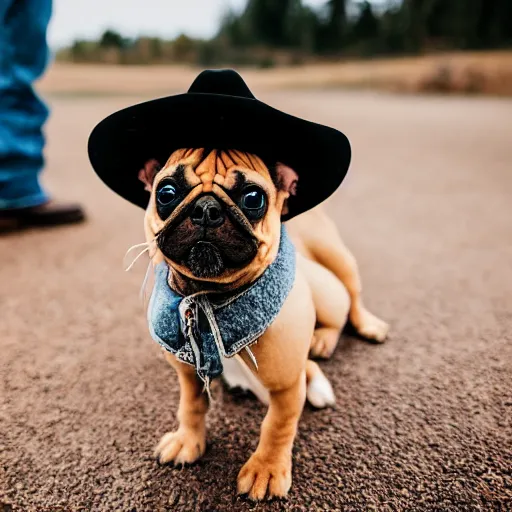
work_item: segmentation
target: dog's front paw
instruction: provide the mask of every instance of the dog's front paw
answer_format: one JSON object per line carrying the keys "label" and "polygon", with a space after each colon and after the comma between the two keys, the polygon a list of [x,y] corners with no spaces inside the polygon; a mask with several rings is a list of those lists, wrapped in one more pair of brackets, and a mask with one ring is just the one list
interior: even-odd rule
{"label": "dog's front paw", "polygon": [[385,341],[389,330],[389,324],[388,324],[371,313],[367,310],[363,308],[354,315],[351,315],[351,321],[357,332],[361,336],[369,340],[372,340],[381,343]]}
{"label": "dog's front paw", "polygon": [[178,429],[178,431],[165,434],[160,441],[153,454],[160,464],[174,463],[176,465],[191,464],[201,457],[204,453],[206,445],[205,434],[194,430],[182,429]]}
{"label": "dog's front paw", "polygon": [[269,498],[278,497],[285,497],[290,489],[292,480],[291,473],[291,460],[285,457],[283,460],[276,461],[275,459],[269,460],[254,453],[242,468],[238,476],[238,494],[247,494],[251,500],[263,500],[267,495]]}

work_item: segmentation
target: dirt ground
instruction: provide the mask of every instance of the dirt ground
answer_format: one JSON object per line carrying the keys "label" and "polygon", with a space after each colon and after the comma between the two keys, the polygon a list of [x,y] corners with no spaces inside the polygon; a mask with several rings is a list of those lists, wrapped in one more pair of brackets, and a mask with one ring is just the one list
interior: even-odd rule
{"label": "dirt ground", "polygon": [[44,179],[56,197],[83,202],[90,218],[84,225],[47,231],[34,231],[0,238],[0,406],[0,511],[131,511],[328,510],[503,511],[512,509],[511,365],[512,361],[512,100],[429,97],[399,97],[371,92],[264,91],[261,98],[284,110],[343,129],[352,141],[354,158],[347,180],[328,206],[360,265],[368,307],[393,324],[388,343],[372,346],[345,333],[333,358],[321,365],[333,383],[339,404],[331,411],[304,410],[294,451],[293,487],[288,500],[254,505],[235,496],[236,474],[255,447],[265,409],[252,398],[220,390],[209,415],[208,450],[201,462],[187,469],[160,468],[152,458],[153,447],[163,433],[175,427],[178,389],[175,377],[148,334],[138,293],[145,269],[141,263],[130,275],[122,271],[122,256],[130,245],[143,241],[142,212],[105,189],[89,167],[86,154],[86,137],[97,120],[137,98],[52,98],[53,115],[48,127],[48,168]]}

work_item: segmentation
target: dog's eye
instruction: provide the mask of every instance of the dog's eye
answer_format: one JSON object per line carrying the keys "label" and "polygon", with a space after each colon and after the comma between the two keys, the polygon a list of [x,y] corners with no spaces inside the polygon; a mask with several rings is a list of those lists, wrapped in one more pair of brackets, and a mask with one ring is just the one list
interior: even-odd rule
{"label": "dog's eye", "polygon": [[241,198],[240,205],[249,220],[258,220],[264,216],[266,205],[266,197],[263,191],[257,187],[251,187],[245,191]]}
{"label": "dog's eye", "polygon": [[171,184],[167,184],[160,188],[157,192],[157,200],[160,205],[165,206],[169,205],[175,200],[177,196],[177,192],[175,187]]}
{"label": "dog's eye", "polygon": [[264,206],[265,202],[265,198],[263,194],[260,190],[252,190],[244,195],[242,200],[243,208],[251,210],[256,210],[260,209]]}

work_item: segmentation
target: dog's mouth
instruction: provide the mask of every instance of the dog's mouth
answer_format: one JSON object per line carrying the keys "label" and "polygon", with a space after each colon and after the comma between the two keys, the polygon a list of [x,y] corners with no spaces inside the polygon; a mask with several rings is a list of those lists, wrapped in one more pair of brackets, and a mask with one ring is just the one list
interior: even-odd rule
{"label": "dog's mouth", "polygon": [[258,251],[259,243],[254,234],[240,218],[239,214],[211,196],[202,196],[197,201],[181,210],[179,218],[165,227],[157,238],[158,247],[167,259],[178,264],[189,271],[193,277],[204,280],[213,280],[245,267],[253,260]]}
{"label": "dog's mouth", "polygon": [[220,276],[225,271],[225,264],[221,253],[217,247],[210,242],[204,241],[198,241],[191,249],[187,259],[187,265],[195,276],[199,278],[208,278]]}

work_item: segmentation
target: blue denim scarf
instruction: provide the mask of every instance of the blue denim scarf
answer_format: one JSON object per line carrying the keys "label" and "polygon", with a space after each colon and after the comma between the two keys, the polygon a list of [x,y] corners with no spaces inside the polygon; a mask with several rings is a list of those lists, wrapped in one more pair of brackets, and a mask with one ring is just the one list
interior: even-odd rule
{"label": "blue denim scarf", "polygon": [[228,297],[212,293],[201,293],[183,297],[171,289],[168,283],[169,268],[164,261],[155,267],[155,284],[151,297],[148,310],[148,320],[150,332],[153,339],[183,362],[195,366],[198,375],[208,387],[212,379],[221,375],[223,370],[221,356],[231,358],[245,348],[256,363],[248,346],[257,341],[278,315],[295,281],[295,249],[288,236],[284,227],[282,227],[280,245],[277,257],[258,280],[248,288]]}

